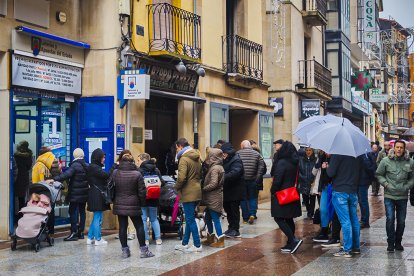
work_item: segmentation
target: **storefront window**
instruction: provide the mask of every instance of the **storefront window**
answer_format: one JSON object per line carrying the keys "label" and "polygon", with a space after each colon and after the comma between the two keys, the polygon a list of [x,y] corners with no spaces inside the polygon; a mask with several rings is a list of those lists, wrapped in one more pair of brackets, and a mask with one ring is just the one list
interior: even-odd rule
{"label": "storefront window", "polygon": [[218,140],[223,140],[228,141],[228,130],[229,126],[228,113],[228,107],[224,105],[215,104],[211,104],[211,131],[210,129],[211,137],[210,143],[212,147]]}
{"label": "storefront window", "polygon": [[273,115],[269,113],[260,113],[259,130],[260,136],[259,141],[263,157],[263,158],[268,159],[272,158],[272,153],[273,131]]}

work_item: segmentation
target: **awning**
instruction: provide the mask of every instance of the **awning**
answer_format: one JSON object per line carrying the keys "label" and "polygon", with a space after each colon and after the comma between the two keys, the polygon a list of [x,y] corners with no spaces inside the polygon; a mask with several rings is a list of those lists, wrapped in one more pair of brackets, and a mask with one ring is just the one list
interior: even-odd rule
{"label": "awning", "polygon": [[185,95],[174,93],[150,89],[150,95],[158,96],[163,97],[175,99],[182,100],[192,101],[198,103],[206,103],[206,99],[201,97]]}

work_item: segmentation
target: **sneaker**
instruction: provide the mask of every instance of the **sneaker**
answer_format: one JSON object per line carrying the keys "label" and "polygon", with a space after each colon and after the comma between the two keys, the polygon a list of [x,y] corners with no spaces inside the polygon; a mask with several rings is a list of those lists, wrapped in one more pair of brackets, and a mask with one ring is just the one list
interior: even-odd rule
{"label": "sneaker", "polygon": [[404,248],[401,244],[397,244],[396,242],[395,246],[395,250],[398,251],[404,251]]}
{"label": "sneaker", "polygon": [[313,238],[313,240],[314,242],[325,243],[329,242],[329,238],[328,235],[320,234],[319,235]]}
{"label": "sneaker", "polygon": [[339,247],[341,244],[340,245],[340,240],[331,239],[326,243],[322,244],[321,246],[325,248],[335,247]]}
{"label": "sneaker", "polygon": [[248,223],[252,225],[254,223],[255,217],[254,216],[250,216],[248,220]]}
{"label": "sneaker", "polygon": [[225,231],[224,234],[224,235],[228,235],[226,234],[230,233],[231,229],[229,229]]}
{"label": "sneaker", "polygon": [[144,247],[140,247],[141,254],[140,252],[140,258],[148,258],[156,256],[150,251],[149,250],[148,246],[142,246]]}
{"label": "sneaker", "polygon": [[179,244],[175,246],[174,249],[180,251],[184,251],[190,246],[186,245]]}
{"label": "sneaker", "polygon": [[353,256],[348,252],[347,252],[342,249],[339,250],[339,251],[333,254],[333,256],[338,257],[350,258]]}
{"label": "sneaker", "polygon": [[94,241],[96,240],[87,238],[86,243],[88,245],[92,245],[96,242]]}
{"label": "sneaker", "polygon": [[395,251],[395,247],[396,246],[392,245],[389,244],[387,248],[387,252],[390,253],[394,253]]}
{"label": "sneaker", "polygon": [[224,235],[228,238],[240,238],[241,236],[239,231],[233,230],[228,233]]}
{"label": "sneaker", "polygon": [[351,252],[351,254],[357,254],[355,255],[361,254],[361,250],[359,249],[352,249]]}
{"label": "sneaker", "polygon": [[200,247],[197,247],[193,245],[192,245],[183,251],[186,253],[193,253],[200,252],[202,251],[202,247],[200,244]]}
{"label": "sneaker", "polygon": [[145,240],[145,244],[148,246],[150,244],[149,240]]}
{"label": "sneaker", "polygon": [[286,244],[285,246],[281,248],[281,252],[284,253],[291,253],[291,249],[292,250],[289,244]]}
{"label": "sneaker", "polygon": [[94,244],[96,246],[104,246],[108,244],[108,242],[102,238],[100,240],[96,240]]}
{"label": "sneaker", "polygon": [[161,239],[157,239],[156,241],[156,245],[161,245],[162,244],[162,240]]}
{"label": "sneaker", "polygon": [[291,252],[290,252],[291,254],[295,253],[303,242],[303,240],[296,240],[291,246]]}
{"label": "sneaker", "polygon": [[127,237],[128,240],[134,240],[135,238],[135,234],[128,234]]}
{"label": "sneaker", "polygon": [[129,247],[124,247],[126,248],[122,248],[122,253],[121,257],[123,258],[127,258],[130,257],[131,253],[130,255],[130,251]]}

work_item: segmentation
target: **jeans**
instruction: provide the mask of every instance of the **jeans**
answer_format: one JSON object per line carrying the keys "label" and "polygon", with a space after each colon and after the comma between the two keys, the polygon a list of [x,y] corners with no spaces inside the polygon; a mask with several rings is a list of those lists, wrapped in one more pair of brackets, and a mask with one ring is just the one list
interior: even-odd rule
{"label": "jeans", "polygon": [[349,252],[353,249],[360,249],[360,226],[357,213],[358,197],[356,193],[351,194],[342,192],[335,192],[334,190],[332,194],[333,198],[333,204],[337,215],[341,224],[343,233],[344,247],[344,251]]}
{"label": "jeans", "polygon": [[358,189],[359,189],[358,194],[359,204],[361,212],[361,223],[367,225],[369,225],[369,219],[370,213],[368,199],[368,192],[369,186],[359,186]]}
{"label": "jeans", "polygon": [[[388,244],[401,243],[403,234],[404,232],[406,215],[407,211],[407,205],[408,199],[398,200],[393,200],[388,198],[384,198],[384,202],[386,213],[386,224],[387,240]],[[397,225],[395,229],[395,219],[397,220]]]}
{"label": "jeans", "polygon": [[283,233],[288,237],[288,239],[287,243],[290,244],[294,242],[295,238],[295,224],[293,218],[279,218],[275,217],[274,219]]}
{"label": "jeans", "polygon": [[158,211],[157,207],[141,207],[143,224],[145,236],[145,240],[149,240],[149,237],[147,227],[147,218],[149,217],[154,234],[156,240],[159,240],[161,237],[161,233],[160,226],[157,215],[157,211]]}
{"label": "jeans", "polygon": [[[118,215],[119,229],[119,239],[122,247],[124,248],[128,246],[127,243],[127,236],[128,222],[128,216],[126,216]],[[130,218],[135,227],[137,232],[137,236],[139,243],[140,247],[145,246],[145,239],[143,222],[141,217],[137,216],[130,216],[129,218]]]}
{"label": "jeans", "polygon": [[250,216],[252,216],[256,217],[258,203],[257,202],[257,198],[258,194],[257,187],[255,180],[246,181],[247,200],[245,200],[241,201],[240,206],[241,207],[243,220],[247,221]]}
{"label": "jeans", "polygon": [[183,202],[183,207],[185,215],[185,229],[183,238],[182,243],[182,245],[188,245],[190,237],[191,234],[193,237],[194,246],[199,247],[201,246],[201,243],[197,225],[195,218],[195,210],[197,203],[195,202],[185,202],[184,204]]}
{"label": "jeans", "polygon": [[328,198],[328,187],[326,187],[322,190],[320,198],[320,209],[321,223],[321,227],[324,228],[328,227],[329,223],[329,218],[328,203],[329,205]]}
{"label": "jeans", "polygon": [[99,240],[97,241],[101,240],[101,228],[103,216],[103,211],[97,211],[93,212],[93,218],[89,228],[88,237],[88,239],[93,240],[91,239]]}
{"label": "jeans", "polygon": [[229,224],[228,229],[231,230],[239,231],[240,225],[240,210],[239,205],[240,207],[240,201],[224,201],[223,203],[223,207],[227,215],[227,219]]}
{"label": "jeans", "polygon": [[315,211],[315,207],[316,195],[310,195],[302,194],[303,200],[303,201],[305,204],[307,211],[307,216],[309,217],[313,217]]}
{"label": "jeans", "polygon": [[213,221],[216,232],[217,237],[221,237],[223,233],[222,232],[221,222],[220,220],[221,214],[218,212],[214,211],[210,209],[206,209],[205,214],[205,220],[208,230],[209,233],[212,234],[214,230],[213,227]]}
{"label": "jeans", "polygon": [[[78,231],[83,232],[85,227],[86,213],[85,211],[86,203],[69,202],[69,211],[71,226],[71,232],[74,233]],[[78,229],[78,225],[79,223],[79,227]]]}

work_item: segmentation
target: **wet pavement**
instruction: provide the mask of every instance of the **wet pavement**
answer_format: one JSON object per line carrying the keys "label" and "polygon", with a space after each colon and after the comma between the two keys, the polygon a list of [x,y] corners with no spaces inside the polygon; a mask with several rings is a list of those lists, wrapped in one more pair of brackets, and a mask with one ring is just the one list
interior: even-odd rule
{"label": "wet pavement", "polygon": [[[204,247],[202,253],[186,254],[173,250],[174,246],[179,243],[178,238],[172,237],[163,239],[163,244],[159,246],[150,244],[150,248],[157,257],[146,259],[140,259],[137,240],[129,241],[131,252],[131,257],[127,259],[121,259],[120,243],[111,235],[104,238],[110,243],[105,247],[86,246],[85,241],[69,242],[63,242],[62,238],[56,239],[54,247],[49,247],[45,244],[37,254],[26,246],[20,246],[17,251],[13,252],[7,249],[0,251],[0,275],[157,275],[161,274],[168,275],[327,275],[414,275],[414,220],[410,219],[414,216],[414,207],[409,206],[403,243],[406,251],[398,253],[386,253],[385,219],[382,197],[370,197],[371,211],[371,228],[361,230],[361,255],[348,259],[335,258],[331,255],[338,249],[325,250],[318,244],[313,243],[311,239],[318,232],[319,227],[303,217],[297,219],[297,236],[304,239],[304,243],[296,254],[282,254],[279,249],[285,244],[286,239],[270,216],[270,203],[260,204],[257,223],[253,225],[243,224],[241,229],[242,239],[226,240],[226,248],[220,249]],[[223,221],[224,229],[228,228],[227,223]]]}

